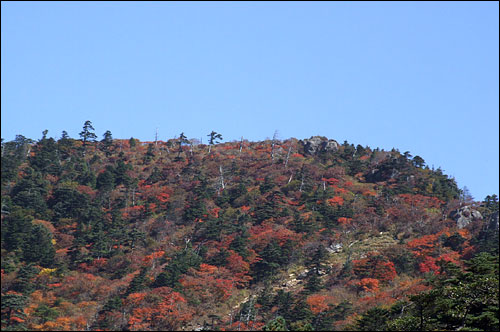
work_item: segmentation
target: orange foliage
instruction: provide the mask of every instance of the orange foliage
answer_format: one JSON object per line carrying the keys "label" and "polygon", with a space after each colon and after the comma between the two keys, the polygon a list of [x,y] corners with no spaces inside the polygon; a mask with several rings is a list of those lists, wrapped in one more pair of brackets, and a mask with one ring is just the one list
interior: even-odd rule
{"label": "orange foliage", "polygon": [[344,194],[348,192],[347,190],[343,188],[335,187],[335,192],[339,194]]}
{"label": "orange foliage", "polygon": [[352,220],[352,218],[340,217],[339,217],[337,221],[338,221],[339,224],[345,225],[349,225]]}
{"label": "orange foliage", "polygon": [[91,198],[95,198],[97,191],[88,186],[82,185],[78,185],[77,188],[77,190],[81,193],[85,194],[91,197]]}
{"label": "orange foliage", "polygon": [[385,257],[374,253],[370,253],[367,258],[362,259],[353,261],[353,270],[356,275],[361,277],[368,278],[374,278],[384,282],[391,281],[396,277],[396,272],[394,264]]}
{"label": "orange foliage", "polygon": [[436,259],[430,256],[426,256],[423,261],[423,262],[419,264],[419,268],[420,272],[425,273],[429,272],[433,272],[435,274],[439,274],[439,266],[436,265]]}
{"label": "orange foliage", "polygon": [[160,203],[164,203],[168,202],[170,195],[166,193],[161,193],[156,196],[156,197]]}
{"label": "orange foliage", "polygon": [[440,200],[435,197],[429,197],[418,194],[401,194],[397,196],[401,199],[407,204],[411,205],[415,207],[430,208],[439,208],[444,202]]}
{"label": "orange foliage", "polygon": [[293,231],[288,229],[281,225],[274,225],[270,223],[262,223],[264,224],[252,226],[249,231],[250,235],[250,239],[254,244],[255,248],[263,249],[266,246],[273,240],[277,240],[280,246],[284,245],[287,240],[299,240],[302,236]]}
{"label": "orange foliage", "polygon": [[209,212],[213,217],[218,218],[219,216],[219,211],[222,209],[218,207],[216,207],[210,210],[209,211]]}
{"label": "orange foliage", "polygon": [[167,287],[158,287],[148,293],[140,293],[130,294],[124,304],[133,312],[128,321],[128,329],[133,331],[142,330],[177,330],[179,326],[192,318],[193,311],[187,306],[186,301],[183,296]]}
{"label": "orange foliage", "polygon": [[417,257],[424,256],[425,256],[429,254],[434,251],[437,241],[439,234],[432,234],[430,235],[426,235],[408,242],[407,244],[408,248],[412,250]]}
{"label": "orange foliage", "polygon": [[370,292],[374,293],[379,291],[379,281],[378,279],[368,278],[364,278],[355,284],[357,288],[361,290],[366,292]]}
{"label": "orange foliage", "polygon": [[321,178],[321,180],[326,182],[331,185],[335,185],[339,183],[339,180],[334,178]]}
{"label": "orange foliage", "polygon": [[16,316],[11,316],[10,318],[10,322],[11,321],[15,322],[20,323],[24,322],[24,319],[22,319]]}
{"label": "orange foliage", "polygon": [[306,300],[306,303],[309,305],[310,309],[314,314],[318,314],[324,311],[328,310],[329,306],[328,307],[328,303],[331,299],[330,297],[322,295],[316,294],[312,294],[314,295],[310,295]]}
{"label": "orange foliage", "polygon": [[153,254],[148,255],[143,258],[143,262],[147,265],[151,264],[151,263],[155,264],[156,259],[158,259],[164,256],[165,252],[166,251],[160,250],[158,251],[151,253]]}
{"label": "orange foliage", "polygon": [[261,330],[265,323],[261,322],[255,322],[250,320],[247,325],[246,323],[241,321],[237,321],[233,323],[229,326],[229,331],[252,331]]}
{"label": "orange foliage", "polygon": [[344,200],[343,198],[339,196],[336,196],[332,198],[327,200],[327,201],[331,206],[335,206],[337,205],[342,206],[344,202]]}
{"label": "orange foliage", "polygon": [[250,207],[248,206],[241,206],[240,208],[242,212],[246,212],[250,210]]}
{"label": "orange foliage", "polygon": [[190,269],[187,274],[179,280],[180,283],[183,287],[185,293],[206,303],[212,303],[226,300],[231,294],[234,287],[238,281],[236,277],[230,271],[223,267],[218,267],[206,264],[201,264],[199,270]]}

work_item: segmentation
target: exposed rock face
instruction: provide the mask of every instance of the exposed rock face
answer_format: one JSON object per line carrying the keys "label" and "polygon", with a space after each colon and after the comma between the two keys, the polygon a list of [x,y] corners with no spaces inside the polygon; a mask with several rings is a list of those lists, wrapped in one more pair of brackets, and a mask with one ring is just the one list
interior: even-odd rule
{"label": "exposed rock face", "polygon": [[337,243],[333,244],[333,243],[325,249],[331,253],[337,253],[341,252],[343,247],[341,243]]}
{"label": "exposed rock face", "polygon": [[457,228],[461,229],[465,227],[473,221],[476,220],[483,219],[483,218],[480,212],[474,209],[473,209],[469,206],[464,206],[459,209],[454,211],[450,213],[450,218],[454,219],[457,223]]}
{"label": "exposed rock face", "polygon": [[304,145],[304,153],[311,155],[316,154],[322,151],[334,151],[338,150],[339,144],[334,140],[328,140],[327,138],[320,136],[314,136],[309,139],[304,139],[299,142]]}
{"label": "exposed rock face", "polygon": [[298,281],[299,280],[305,279],[308,275],[309,271],[310,270],[306,269],[300,273],[297,277]]}

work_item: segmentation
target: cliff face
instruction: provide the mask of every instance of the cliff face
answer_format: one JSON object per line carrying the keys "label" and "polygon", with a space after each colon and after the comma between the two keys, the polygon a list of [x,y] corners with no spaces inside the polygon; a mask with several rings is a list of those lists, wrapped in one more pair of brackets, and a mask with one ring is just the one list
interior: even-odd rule
{"label": "cliff face", "polygon": [[[421,157],[344,143],[318,136],[310,138],[253,142],[246,141],[206,145],[184,138],[167,141],[145,142],[131,139],[84,143],[67,137],[57,140],[45,137],[33,145],[28,154],[26,148],[31,141],[24,139],[2,143],[2,305],[2,329],[61,330],[101,329],[118,330],[168,330],[202,328],[223,328],[229,330],[257,330],[268,324],[284,323],[288,329],[336,330],[353,328],[360,316],[371,309],[405,303],[411,308],[409,295],[424,293],[435,286],[426,281],[447,276],[446,263],[467,267],[465,261],[483,252],[493,253],[498,244],[498,201],[495,197],[486,204],[458,208],[460,191],[453,180],[439,170],[429,170]],[[436,325],[435,329],[446,329],[454,326]]]}

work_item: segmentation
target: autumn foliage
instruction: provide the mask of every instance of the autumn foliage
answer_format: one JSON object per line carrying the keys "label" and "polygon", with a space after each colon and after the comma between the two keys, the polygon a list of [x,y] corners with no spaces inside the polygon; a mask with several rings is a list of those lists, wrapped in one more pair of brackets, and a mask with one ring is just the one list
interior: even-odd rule
{"label": "autumn foliage", "polygon": [[[15,142],[2,142],[2,330],[102,330],[106,331],[237,330],[242,331],[275,328],[294,330],[355,330],[359,321],[369,310],[377,307],[401,315],[402,307],[390,311],[391,305],[401,305],[406,313],[420,306],[408,304],[412,297],[431,291],[440,285],[432,280],[456,280],[449,276],[478,279],[485,268],[469,271],[470,260],[484,252],[495,253],[498,235],[490,226],[497,204],[494,197],[485,202],[469,205],[483,215],[460,229],[451,215],[464,204],[454,180],[439,171],[422,167],[422,162],[396,150],[386,151],[344,143],[328,150],[308,151],[303,140],[292,139],[251,142],[246,140],[206,145],[183,134],[166,141],[141,141],[133,138],[98,141],[65,138],[33,141],[17,137]],[[453,307],[460,317],[474,314],[480,303],[469,308]],[[469,292],[457,282],[449,298]],[[423,322],[433,322],[437,317],[426,317]],[[446,326],[434,326],[435,330],[448,330]],[[415,326],[402,326],[408,331]]]}

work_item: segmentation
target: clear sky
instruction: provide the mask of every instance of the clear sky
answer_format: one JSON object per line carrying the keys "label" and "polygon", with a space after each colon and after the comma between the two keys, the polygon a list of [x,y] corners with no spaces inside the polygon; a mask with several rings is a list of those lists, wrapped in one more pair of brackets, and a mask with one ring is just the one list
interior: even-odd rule
{"label": "clear sky", "polygon": [[477,200],[499,191],[499,2],[186,2],[7,2],[1,1],[1,137],[11,141],[17,133],[33,139],[40,139],[45,128],[58,140],[63,129],[77,139],[85,120],[91,120],[100,140],[107,129],[117,138],[134,138],[153,140],[157,126],[162,141],[184,132],[189,138],[204,138],[213,130],[221,133],[226,142],[242,137],[254,141],[272,137],[276,129],[281,139],[295,137],[301,139],[320,134],[339,141],[390,150],[394,147],[422,157],[430,166],[441,167],[446,174],[455,177],[460,187],[466,186]]}

